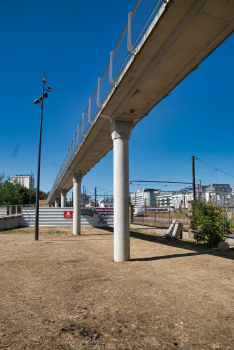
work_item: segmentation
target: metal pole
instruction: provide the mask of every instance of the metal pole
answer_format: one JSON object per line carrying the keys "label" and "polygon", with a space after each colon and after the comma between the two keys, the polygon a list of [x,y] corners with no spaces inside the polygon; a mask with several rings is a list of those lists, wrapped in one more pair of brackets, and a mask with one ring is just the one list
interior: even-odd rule
{"label": "metal pole", "polygon": [[97,187],[95,187],[95,207],[97,207]]}
{"label": "metal pole", "polygon": [[83,195],[82,206],[84,209],[84,185],[83,188]]}
{"label": "metal pole", "polygon": [[193,186],[193,200],[197,199],[196,198],[195,189],[195,167],[194,160],[195,156],[192,156],[192,172]]}
{"label": "metal pole", "polygon": [[[45,83],[43,79],[42,99],[41,104],[41,112],[40,125],[39,140],[38,159],[37,177],[37,181],[36,200],[36,204],[35,223],[35,240],[38,240],[38,234],[39,216],[39,195],[40,177],[40,169],[41,151],[41,144],[42,128],[43,110],[44,91],[44,85]],[[44,79],[45,77],[45,71],[44,73]]]}

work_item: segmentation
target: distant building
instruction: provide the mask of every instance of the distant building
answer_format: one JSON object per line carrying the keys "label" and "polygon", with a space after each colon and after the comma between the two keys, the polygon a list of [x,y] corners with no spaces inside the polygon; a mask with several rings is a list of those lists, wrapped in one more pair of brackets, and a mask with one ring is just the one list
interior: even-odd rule
{"label": "distant building", "polygon": [[19,174],[21,175],[16,175],[11,177],[11,182],[14,183],[16,181],[22,185],[23,186],[29,189],[34,190],[34,185],[35,177],[34,179],[33,174],[29,175],[23,175]]}
{"label": "distant building", "polygon": [[174,195],[175,191],[164,191],[160,193],[157,197],[156,202],[156,206],[159,207],[171,207],[172,205],[172,196]]}
{"label": "distant building", "polygon": [[81,193],[81,204],[83,208],[87,206],[88,204],[89,206],[90,200],[91,197],[83,193]]}
{"label": "distant building", "polygon": [[[176,209],[188,209],[188,201],[189,201],[193,200],[193,188],[184,188],[173,192],[173,193],[171,197],[171,205]],[[203,186],[203,191],[204,189],[207,186]],[[197,192],[196,195],[197,197]],[[201,190],[202,192],[202,189]]]}
{"label": "distant building", "polygon": [[[162,191],[158,190],[148,189],[139,190],[134,193],[130,193],[130,199],[133,205],[137,207],[152,207],[163,208],[170,207],[174,209],[178,209],[187,210],[189,201],[193,200],[193,188],[183,188],[175,191]],[[211,184],[207,186],[199,186],[196,190],[196,198],[207,201],[211,201],[221,206],[230,207],[234,207],[234,192],[229,184]]]}
{"label": "distant building", "polygon": [[88,204],[86,201],[85,208],[90,208],[95,207],[95,202],[91,200],[89,200]]}
{"label": "distant building", "polygon": [[114,201],[113,197],[103,197],[105,198],[101,198],[99,201],[99,207],[102,208],[113,208],[114,206]]}
{"label": "distant building", "polygon": [[210,184],[206,189],[205,198],[203,198],[207,201],[211,200],[212,201],[221,206],[229,207],[233,207],[233,192],[231,186],[228,184]]}
{"label": "distant building", "polygon": [[156,198],[160,190],[147,188],[142,189],[138,190],[134,193],[130,193],[130,199],[131,203],[135,206],[142,207],[142,206],[149,207],[155,207],[156,203]]}

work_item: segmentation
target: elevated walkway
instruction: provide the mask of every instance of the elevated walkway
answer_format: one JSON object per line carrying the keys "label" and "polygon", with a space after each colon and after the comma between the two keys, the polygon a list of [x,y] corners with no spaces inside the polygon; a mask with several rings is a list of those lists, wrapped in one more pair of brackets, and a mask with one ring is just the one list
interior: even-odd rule
{"label": "elevated walkway", "polygon": [[[47,204],[58,203],[58,199],[62,196],[62,204],[68,191],[74,186],[74,214],[78,221],[74,230],[74,234],[79,234],[80,189],[82,177],[114,146],[114,161],[115,235],[116,239],[115,246],[120,242],[120,250],[126,252],[120,257],[116,257],[115,261],[129,260],[129,224],[125,222],[127,219],[129,187],[128,170],[128,141],[130,137],[132,128],[143,118],[187,76],[200,65],[202,61],[220,45],[234,31],[234,0],[225,1],[221,0],[179,0],[155,1],[151,14],[146,19],[147,24],[136,38],[131,43],[131,34],[134,30],[134,19],[136,15],[140,22],[138,8],[146,4],[147,0],[140,0],[129,18],[129,22],[115,50],[111,55],[111,59],[102,77],[98,82],[98,86],[83,117],[82,123],[74,136],[47,201]],[[113,74],[113,68],[118,50],[127,34],[126,48],[127,52],[125,60],[117,74]],[[102,92],[107,83],[104,95]],[[105,79],[110,76],[109,82]]]}

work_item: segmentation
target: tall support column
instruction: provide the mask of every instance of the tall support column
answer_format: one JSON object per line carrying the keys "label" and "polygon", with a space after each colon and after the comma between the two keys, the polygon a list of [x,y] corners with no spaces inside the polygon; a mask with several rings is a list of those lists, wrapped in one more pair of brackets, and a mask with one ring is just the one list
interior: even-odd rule
{"label": "tall support column", "polygon": [[55,201],[55,207],[59,207],[59,198],[56,198]]}
{"label": "tall support column", "polygon": [[130,260],[130,239],[129,216],[129,144],[128,146],[132,128],[132,123],[118,120],[114,120],[110,126],[111,134],[113,142],[114,174],[114,262],[122,262]]}
{"label": "tall support column", "polygon": [[83,175],[84,174],[77,173],[73,173],[73,205],[74,207],[73,212],[73,235],[80,235],[81,233],[81,183]]}
{"label": "tall support column", "polygon": [[66,190],[62,190],[61,193],[61,207],[66,207],[66,197],[67,191]]}

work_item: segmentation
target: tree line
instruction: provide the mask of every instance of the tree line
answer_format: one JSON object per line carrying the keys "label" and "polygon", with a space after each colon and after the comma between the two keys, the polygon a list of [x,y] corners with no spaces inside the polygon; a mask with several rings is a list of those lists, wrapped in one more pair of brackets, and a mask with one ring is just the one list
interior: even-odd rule
{"label": "tree line", "polygon": [[[12,184],[10,177],[6,177],[4,173],[0,173],[0,205],[16,205],[31,204],[35,204],[36,202],[36,190],[31,190],[18,183],[17,183],[16,179]],[[42,191],[39,191],[39,199],[42,200],[47,199],[49,192],[46,193]]]}

